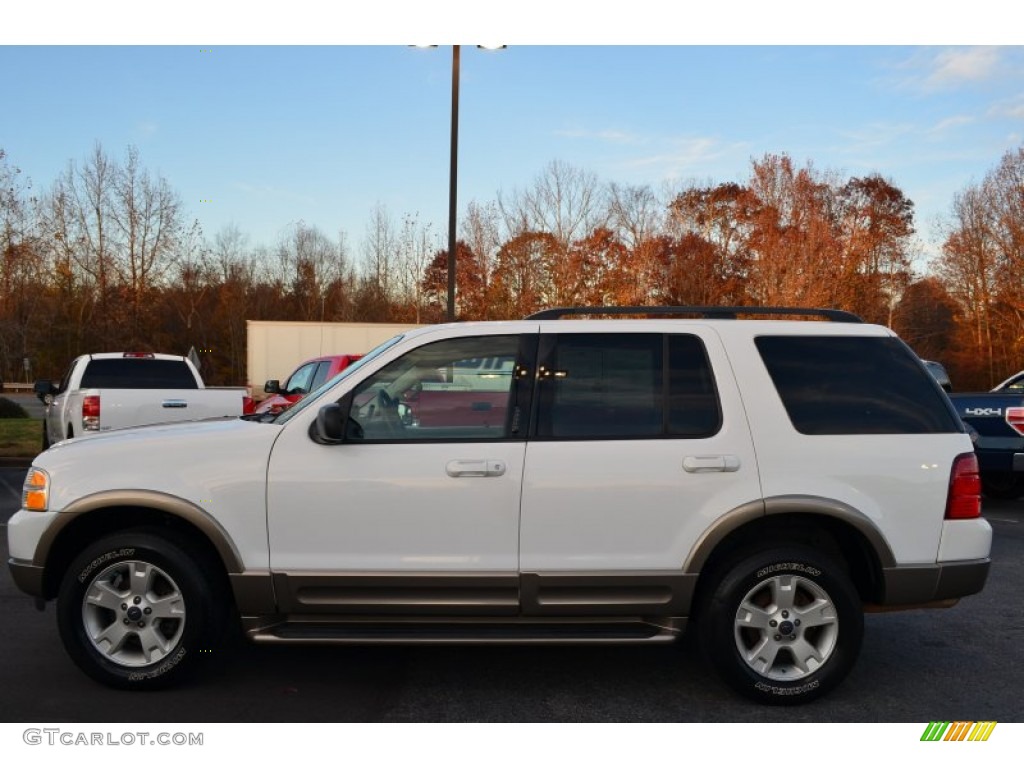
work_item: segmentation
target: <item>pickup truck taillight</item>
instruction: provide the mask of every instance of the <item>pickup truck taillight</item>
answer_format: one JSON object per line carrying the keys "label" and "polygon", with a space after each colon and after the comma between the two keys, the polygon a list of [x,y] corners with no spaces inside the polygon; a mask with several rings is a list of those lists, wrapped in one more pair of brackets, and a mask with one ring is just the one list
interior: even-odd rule
{"label": "pickup truck taillight", "polygon": [[954,461],[952,470],[945,514],[945,519],[971,519],[981,517],[981,484],[977,457],[972,453],[959,455]]}
{"label": "pickup truck taillight", "polygon": [[82,421],[84,430],[96,431],[100,429],[100,396],[96,395],[88,395],[83,398],[82,411]]}
{"label": "pickup truck taillight", "polygon": [[1006,407],[1004,416],[1006,423],[1020,435],[1024,435],[1024,407]]}

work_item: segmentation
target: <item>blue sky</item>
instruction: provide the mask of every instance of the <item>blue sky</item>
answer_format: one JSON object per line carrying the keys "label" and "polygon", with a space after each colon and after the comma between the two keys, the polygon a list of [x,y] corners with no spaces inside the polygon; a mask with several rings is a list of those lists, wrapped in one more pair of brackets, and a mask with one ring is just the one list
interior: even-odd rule
{"label": "blue sky", "polygon": [[[657,191],[689,181],[744,181],[752,158],[776,152],[849,176],[879,173],[897,184],[916,204],[918,229],[932,251],[938,239],[933,220],[947,211],[956,191],[981,180],[1005,152],[1024,144],[1024,47],[955,46],[512,45],[497,53],[463,46],[460,109],[459,208],[526,188],[553,159],[593,172],[602,181],[649,185]],[[333,236],[344,230],[351,254],[357,256],[373,208],[382,204],[396,221],[413,213],[443,241],[447,222],[451,48],[417,49],[404,45],[270,46],[201,43],[176,45],[7,45],[0,48],[0,72],[15,74],[3,77],[0,146],[38,189],[45,189],[70,160],[81,161],[97,141],[115,158],[134,144],[146,168],[167,178],[209,237],[231,222],[250,236],[250,244],[273,245],[289,225],[303,219]]]}

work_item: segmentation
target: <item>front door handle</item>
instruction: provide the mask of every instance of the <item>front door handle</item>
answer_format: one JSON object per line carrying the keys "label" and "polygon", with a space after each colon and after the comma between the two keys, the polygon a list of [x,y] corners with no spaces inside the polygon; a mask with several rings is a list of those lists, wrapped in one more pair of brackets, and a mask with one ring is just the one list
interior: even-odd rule
{"label": "front door handle", "polygon": [[503,475],[506,470],[506,462],[499,460],[451,460],[446,465],[446,473],[451,477],[490,477]]}
{"label": "front door handle", "polygon": [[162,401],[162,408],[187,408],[188,404],[186,400],[178,399],[169,399]]}
{"label": "front door handle", "polygon": [[736,472],[740,466],[739,456],[731,455],[702,455],[700,456],[686,456],[683,461],[683,469],[687,472],[692,473],[715,472]]}

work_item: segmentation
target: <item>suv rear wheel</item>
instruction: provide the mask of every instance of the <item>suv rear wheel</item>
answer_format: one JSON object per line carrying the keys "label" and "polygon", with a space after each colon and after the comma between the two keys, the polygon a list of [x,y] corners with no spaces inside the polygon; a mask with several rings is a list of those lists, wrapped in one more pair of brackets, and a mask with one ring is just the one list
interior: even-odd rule
{"label": "suv rear wheel", "polygon": [[78,666],[97,681],[119,688],[139,689],[156,688],[177,681],[195,665],[201,652],[211,650],[223,627],[221,601],[210,585],[217,583],[206,564],[187,553],[181,546],[152,532],[137,531],[104,538],[85,549],[66,572],[58,597],[58,623],[63,644]]}
{"label": "suv rear wheel", "polygon": [[810,701],[834,688],[846,677],[859,652],[863,631],[863,616],[859,597],[844,571],[828,558],[810,550],[785,547],[737,559],[719,571],[697,624],[703,650],[726,682],[743,695],[760,702],[772,704],[795,704]]}

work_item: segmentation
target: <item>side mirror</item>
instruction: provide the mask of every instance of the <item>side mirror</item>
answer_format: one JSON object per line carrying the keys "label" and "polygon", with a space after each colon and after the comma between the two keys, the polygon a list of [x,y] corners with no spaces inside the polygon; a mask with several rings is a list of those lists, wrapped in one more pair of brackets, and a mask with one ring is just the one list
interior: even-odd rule
{"label": "side mirror", "polygon": [[34,383],[33,389],[38,398],[45,404],[49,405],[53,395],[57,393],[57,389],[50,380],[39,380]]}
{"label": "side mirror", "polygon": [[334,445],[343,443],[345,434],[344,425],[348,410],[347,404],[341,403],[330,403],[321,407],[316,418],[310,425],[309,436],[315,442],[322,445]]}
{"label": "side mirror", "polygon": [[265,383],[263,388],[265,393],[269,395],[281,393],[280,384],[279,380],[267,380]]}

